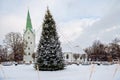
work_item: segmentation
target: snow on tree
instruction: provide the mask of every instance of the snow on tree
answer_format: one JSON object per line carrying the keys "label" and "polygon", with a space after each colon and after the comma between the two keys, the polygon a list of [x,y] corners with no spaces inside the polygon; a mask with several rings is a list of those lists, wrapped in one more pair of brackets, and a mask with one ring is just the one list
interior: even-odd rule
{"label": "snow on tree", "polygon": [[48,12],[46,12],[44,21],[42,27],[42,33],[39,43],[37,51],[38,57],[37,56],[37,61],[35,67],[38,67],[40,71],[41,70],[46,71],[51,71],[60,70],[64,69],[64,63],[62,51],[62,47],[61,49],[59,38],[56,30],[56,27],[54,19],[53,19],[51,14],[48,8],[47,11]]}

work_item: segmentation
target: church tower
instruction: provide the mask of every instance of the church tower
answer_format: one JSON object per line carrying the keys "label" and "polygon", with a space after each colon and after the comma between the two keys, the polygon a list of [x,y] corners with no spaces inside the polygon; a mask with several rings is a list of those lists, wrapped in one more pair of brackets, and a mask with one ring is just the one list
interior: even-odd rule
{"label": "church tower", "polygon": [[26,45],[26,48],[23,50],[25,51],[24,58],[24,63],[33,63],[33,59],[32,56],[34,52],[35,44],[35,34],[33,30],[30,16],[29,9],[27,15],[26,29],[24,32],[23,37],[25,41]]}

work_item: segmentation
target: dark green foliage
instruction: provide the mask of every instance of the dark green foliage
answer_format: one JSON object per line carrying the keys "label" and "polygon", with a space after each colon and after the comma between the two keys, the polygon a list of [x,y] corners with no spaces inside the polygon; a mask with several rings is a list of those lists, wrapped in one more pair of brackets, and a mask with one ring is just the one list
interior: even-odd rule
{"label": "dark green foliage", "polygon": [[[35,64],[38,65],[39,70],[49,71],[60,70],[64,69],[64,63],[62,54],[62,50],[61,48],[59,39],[56,29],[55,21],[53,20],[52,15],[51,15],[49,10],[47,10],[47,12],[45,16],[45,17],[42,27],[43,25],[42,29],[42,33],[39,43],[37,52],[38,54],[37,63]],[[38,68],[36,66],[34,67]]]}

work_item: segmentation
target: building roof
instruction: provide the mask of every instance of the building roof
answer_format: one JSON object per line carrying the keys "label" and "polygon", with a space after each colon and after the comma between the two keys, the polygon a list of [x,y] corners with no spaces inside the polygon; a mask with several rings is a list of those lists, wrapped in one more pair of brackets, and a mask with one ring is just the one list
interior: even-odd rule
{"label": "building roof", "polygon": [[28,30],[32,30],[32,25],[30,16],[29,9],[27,15],[27,16],[26,29],[26,30],[30,29]]}

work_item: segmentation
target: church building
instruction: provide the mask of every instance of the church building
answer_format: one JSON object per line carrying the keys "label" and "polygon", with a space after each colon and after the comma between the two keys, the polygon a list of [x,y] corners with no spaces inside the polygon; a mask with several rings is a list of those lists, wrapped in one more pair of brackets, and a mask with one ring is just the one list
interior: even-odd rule
{"label": "church building", "polygon": [[24,63],[33,63],[34,60],[33,60],[32,56],[34,52],[35,44],[35,33],[32,27],[32,25],[29,11],[28,9],[27,17],[26,28],[23,35],[24,41],[25,39],[26,46],[24,50],[25,52],[24,57],[23,61],[24,59]]}

